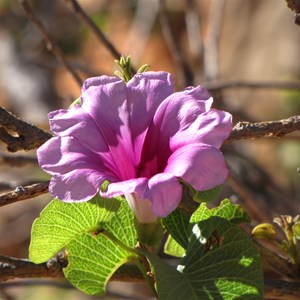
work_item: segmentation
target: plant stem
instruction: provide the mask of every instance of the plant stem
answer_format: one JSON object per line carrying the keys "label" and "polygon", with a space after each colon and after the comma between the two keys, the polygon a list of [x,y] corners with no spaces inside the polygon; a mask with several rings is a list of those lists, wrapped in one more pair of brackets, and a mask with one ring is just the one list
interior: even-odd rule
{"label": "plant stem", "polygon": [[153,275],[152,277],[153,271],[152,273],[151,267],[145,255],[142,254],[138,249],[142,249],[143,251],[147,251],[147,248],[141,244],[138,245],[137,249],[132,249],[134,248],[129,247],[122,242],[118,239],[112,234],[105,229],[100,232],[100,233],[127,251],[131,252],[137,255],[133,260],[143,275],[146,281],[150,288],[153,292],[156,298],[157,298],[157,293],[155,287],[155,281]]}

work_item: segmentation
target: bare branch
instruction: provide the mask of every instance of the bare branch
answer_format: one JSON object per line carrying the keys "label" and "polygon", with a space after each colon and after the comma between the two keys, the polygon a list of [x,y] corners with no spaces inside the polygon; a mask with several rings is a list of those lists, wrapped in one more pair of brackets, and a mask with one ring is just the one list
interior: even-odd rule
{"label": "bare branch", "polygon": [[221,23],[223,14],[224,0],[212,0],[211,3],[209,22],[208,29],[208,36],[205,41],[204,48],[204,75],[205,79],[210,81],[216,79],[219,70],[218,63],[218,45],[219,35],[221,27]]}
{"label": "bare branch", "polygon": [[264,82],[246,81],[214,81],[212,82],[207,82],[202,84],[204,87],[210,91],[215,91],[227,89],[247,88],[254,89],[268,89],[289,90],[300,90],[300,82],[288,82],[290,81],[284,82],[268,81]]}
{"label": "bare branch", "polygon": [[[29,150],[36,149],[48,140],[52,135],[37,127],[31,124],[24,122],[2,107],[0,107],[0,140],[7,144],[7,149],[11,152],[15,152],[19,150]],[[15,132],[18,136],[11,135],[10,132],[11,131]]]}
{"label": "bare branch", "polygon": [[40,20],[34,13],[31,6],[30,5],[27,0],[19,0],[20,3],[26,15],[29,19],[37,28],[45,39],[48,50],[52,52],[55,56],[65,67],[81,88],[82,85],[82,80],[78,74],[73,68],[61,50],[48,32],[43,24]]}
{"label": "bare branch", "polygon": [[[60,254],[46,262],[41,264],[35,264],[25,259],[20,259],[4,256],[0,256],[0,282],[4,282],[8,280],[19,278],[51,278],[62,279],[64,278],[63,269],[68,263],[66,256],[62,252]],[[278,279],[267,279],[265,283],[265,291],[264,298],[269,299],[292,299],[299,299],[300,291],[299,282],[289,282]],[[144,278],[138,269],[133,265],[124,265],[109,279],[112,281],[135,282],[144,282]]]}
{"label": "bare branch", "polygon": [[112,56],[116,59],[120,59],[121,55],[111,42],[110,42],[104,34],[99,28],[89,17],[83,10],[76,0],[65,0],[65,2],[69,5],[71,9],[78,18],[92,31],[100,42],[104,44],[107,49],[111,52]]}
{"label": "bare branch", "polygon": [[298,116],[293,116],[289,118],[276,121],[271,121],[254,123],[246,122],[240,122],[235,125],[230,136],[229,136],[228,140],[233,140],[246,139],[266,137],[281,137],[285,135],[294,131],[300,131],[300,115],[296,115]]}
{"label": "bare branch", "polygon": [[0,163],[6,164],[13,167],[21,167],[28,164],[35,164],[37,163],[37,159],[35,157],[25,156],[16,156],[0,154]]}
{"label": "bare branch", "polygon": [[0,255],[0,283],[11,279],[20,278],[63,278],[64,276],[62,270],[62,268],[66,266],[67,262],[66,258],[59,254],[56,258],[51,259],[44,263],[40,264],[36,264],[26,259],[19,259]]}
{"label": "bare branch", "polygon": [[[4,282],[11,279],[20,278],[64,278],[63,269],[68,264],[67,257],[61,252],[55,257],[44,263],[40,264],[36,264],[26,259],[19,259],[0,255],[0,282]],[[144,278],[138,269],[133,265],[124,265],[114,274],[110,280],[116,281],[133,282],[143,282]]]}
{"label": "bare branch", "polygon": [[300,25],[300,1],[298,0],[286,0],[287,4],[287,5],[291,10],[295,12],[295,23],[298,25]]}
{"label": "bare branch", "polygon": [[264,264],[270,268],[276,273],[285,278],[287,278],[290,280],[299,280],[300,278],[300,271],[295,264],[293,264],[285,258],[268,249],[262,245],[255,241],[256,246]]}
{"label": "bare branch", "polygon": [[36,197],[42,194],[44,194],[48,192],[49,181],[45,182],[42,182],[27,186],[20,186],[16,187],[14,191],[7,192],[2,194],[0,194],[0,207],[20,201]]}
{"label": "bare branch", "polygon": [[289,282],[281,280],[275,279],[265,279],[264,294],[264,299],[273,299],[271,300],[280,299],[285,300],[287,299],[292,300],[296,300],[300,299],[300,283],[298,282]]}
{"label": "bare branch", "polygon": [[178,44],[177,40],[173,34],[171,28],[168,18],[165,5],[165,0],[160,0],[159,18],[162,31],[165,40],[175,63],[177,69],[178,77],[177,81],[180,86],[185,86],[193,84],[193,75],[189,67],[186,62],[183,54]]}

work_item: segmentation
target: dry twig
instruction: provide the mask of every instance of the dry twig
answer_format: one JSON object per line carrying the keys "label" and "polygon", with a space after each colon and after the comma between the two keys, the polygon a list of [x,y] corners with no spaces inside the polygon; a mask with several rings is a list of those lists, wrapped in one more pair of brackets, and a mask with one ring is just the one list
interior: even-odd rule
{"label": "dry twig", "polygon": [[106,48],[111,52],[112,56],[116,59],[120,59],[121,55],[118,51],[99,28],[88,16],[84,11],[76,0],[65,0],[65,1],[70,7],[75,15],[92,31],[100,42],[103,43]]}
{"label": "dry twig", "polygon": [[295,23],[298,25],[300,25],[300,1],[298,0],[286,0],[287,4],[287,5],[291,10],[295,12]]}
{"label": "dry twig", "polygon": [[[63,268],[67,266],[68,262],[66,257],[63,253],[59,253],[57,256],[51,259],[44,263],[39,264],[35,264],[27,259],[19,259],[0,255],[0,282],[4,282],[11,279],[22,278],[64,278]],[[135,282],[142,282],[144,281],[143,277],[138,268],[133,265],[124,265],[114,274],[110,280],[114,281]]]}
{"label": "dry twig", "polygon": [[[28,260],[15,258],[4,256],[0,256],[0,282],[4,282],[11,279],[22,278],[51,278],[62,279],[64,278],[63,269],[68,263],[67,258],[62,254],[60,254],[44,263],[40,264],[34,264]],[[299,282],[289,282],[277,279],[270,280],[266,280],[265,285],[265,293],[264,295],[266,299],[291,299],[299,299],[300,291]],[[136,282],[143,282],[144,280],[142,275],[136,267],[132,265],[124,265],[112,276],[111,281]]]}
{"label": "dry twig", "polygon": [[268,249],[262,245],[257,242],[255,242],[258,251],[265,265],[281,276],[290,280],[295,280],[299,281],[300,279],[300,271],[295,264],[293,264],[283,257],[280,256],[276,253]]}
{"label": "dry twig", "polygon": [[37,164],[37,160],[35,157],[25,156],[19,156],[5,155],[1,154],[0,157],[0,164],[6,164],[13,167],[20,167],[24,166],[28,164]]}
{"label": "dry twig", "polygon": [[0,194],[0,207],[20,201],[36,197],[42,194],[44,194],[48,192],[49,181],[45,182],[42,182],[27,186],[20,186],[16,187],[14,191],[7,192],[2,194]]}
{"label": "dry twig", "polygon": [[289,118],[276,121],[258,122],[259,123],[241,122],[237,123],[234,127],[231,134],[228,139],[229,140],[249,139],[265,137],[281,137],[285,135],[294,131],[300,130],[300,115],[296,115],[298,116],[293,116]]}
{"label": "dry twig", "polygon": [[172,32],[169,20],[167,14],[165,4],[165,0],[160,0],[159,18],[160,22],[161,29],[165,40],[169,49],[170,53],[173,57],[173,59],[176,64],[178,76],[177,77],[177,81],[180,86],[188,86],[193,84],[193,75],[190,69],[178,44],[177,40]]}
{"label": "dry twig", "polygon": [[[0,140],[7,144],[7,149],[11,152],[15,152],[21,150],[29,150],[36,149],[48,140],[52,135],[37,127],[31,124],[25,122],[21,120],[12,114],[2,107],[0,107]],[[9,133],[12,131],[18,136]]]}
{"label": "dry twig", "polygon": [[207,81],[215,80],[218,74],[219,69],[218,62],[218,43],[221,26],[222,16],[223,16],[224,0],[211,0],[210,14],[208,28],[208,35],[205,41],[204,46],[204,76]]}
{"label": "dry twig", "polygon": [[19,259],[0,255],[0,283],[11,279],[20,278],[63,278],[64,276],[62,270],[62,268],[66,266],[67,262],[66,258],[60,255],[44,263],[40,264],[35,264],[26,259]]}
{"label": "dry twig", "polygon": [[31,6],[30,5],[27,0],[19,0],[20,3],[25,13],[28,18],[37,28],[45,39],[48,50],[52,52],[58,60],[62,63],[78,84],[81,88],[82,84],[82,80],[78,74],[73,68],[61,50],[48,32],[43,24],[40,20],[34,13]]}
{"label": "dry twig", "polygon": [[253,89],[268,89],[289,90],[300,90],[300,82],[295,82],[297,81],[291,82],[289,81],[285,82],[267,81],[263,82],[247,81],[214,81],[212,82],[206,82],[202,84],[204,87],[210,91],[216,91],[228,89],[248,88]]}
{"label": "dry twig", "polygon": [[265,279],[264,295],[264,299],[269,299],[273,300],[277,299],[286,300],[286,299],[293,300],[299,300],[300,298],[300,283],[298,282],[289,282],[281,280],[275,279]]}

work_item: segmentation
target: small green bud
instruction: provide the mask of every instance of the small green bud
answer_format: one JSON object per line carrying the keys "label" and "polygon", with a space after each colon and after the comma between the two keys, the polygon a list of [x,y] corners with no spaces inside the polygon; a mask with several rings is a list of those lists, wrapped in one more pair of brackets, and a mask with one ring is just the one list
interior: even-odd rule
{"label": "small green bud", "polygon": [[252,236],[255,238],[262,239],[267,239],[265,240],[273,241],[275,238],[276,232],[275,228],[272,224],[266,223],[262,223],[253,228],[252,232]]}
{"label": "small green bud", "polygon": [[294,234],[297,239],[300,239],[300,222],[296,222],[293,226],[292,229]]}
{"label": "small green bud", "polygon": [[81,106],[81,100],[82,99],[78,98],[76,100],[72,102],[72,104],[68,107],[71,108],[75,106]]}
{"label": "small green bud", "polygon": [[137,73],[142,73],[148,71],[148,70],[150,67],[150,65],[146,64],[142,65],[138,70]]}

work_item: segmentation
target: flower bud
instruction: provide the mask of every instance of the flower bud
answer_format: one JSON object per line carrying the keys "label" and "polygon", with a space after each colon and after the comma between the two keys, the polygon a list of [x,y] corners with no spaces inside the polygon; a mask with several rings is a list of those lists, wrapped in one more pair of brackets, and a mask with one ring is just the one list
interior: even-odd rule
{"label": "flower bud", "polygon": [[252,236],[255,238],[262,239],[267,239],[265,240],[273,241],[275,238],[276,232],[275,228],[272,224],[266,223],[262,223],[253,228],[252,232]]}

